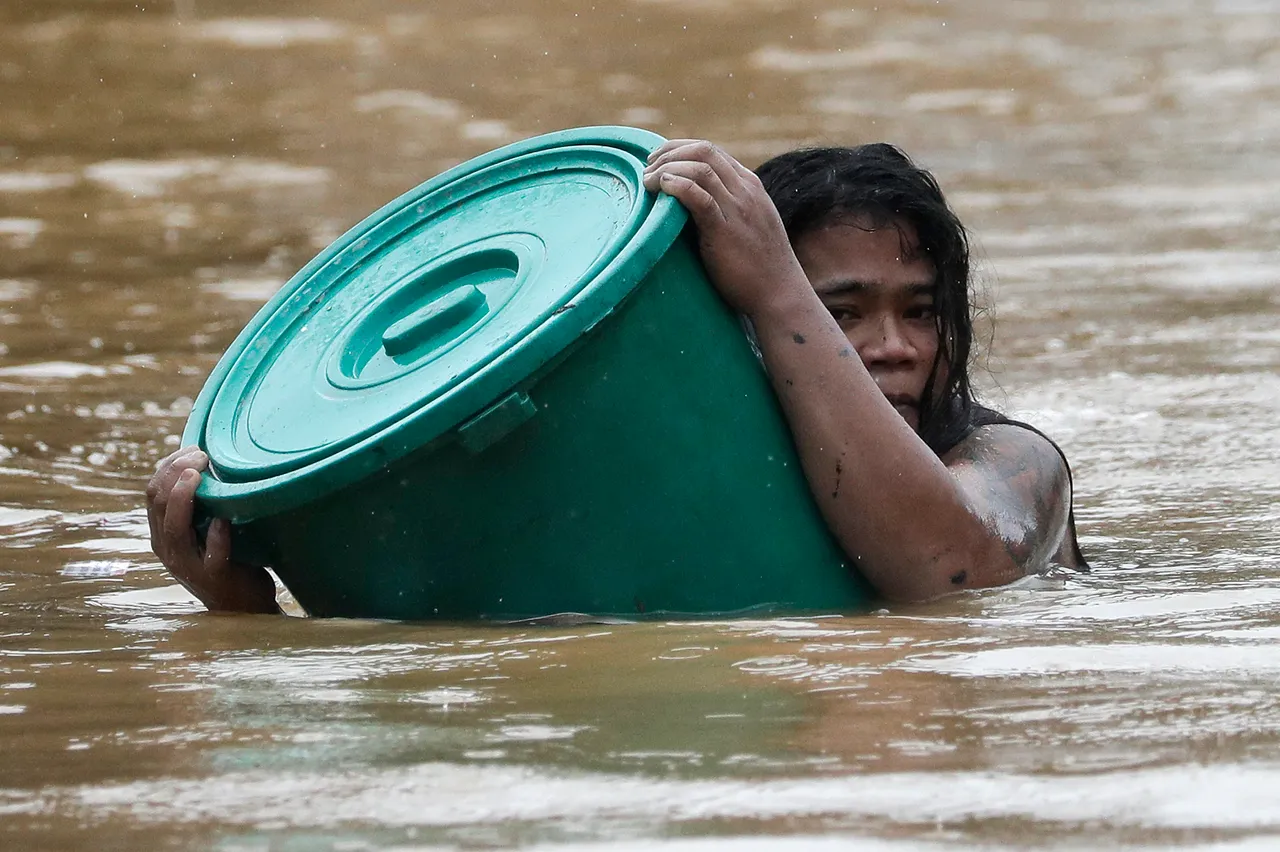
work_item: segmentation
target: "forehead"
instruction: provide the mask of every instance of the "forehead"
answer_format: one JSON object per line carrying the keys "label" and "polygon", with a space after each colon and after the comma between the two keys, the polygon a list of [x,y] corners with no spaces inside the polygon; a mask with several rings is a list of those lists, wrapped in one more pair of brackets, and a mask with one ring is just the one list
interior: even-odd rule
{"label": "forehead", "polygon": [[820,295],[853,289],[891,294],[911,292],[918,293],[923,285],[931,288],[935,282],[935,270],[927,255],[920,251],[914,228],[908,223],[895,221],[875,228],[863,221],[834,223],[808,232],[798,238],[794,247],[798,258],[811,283]]}

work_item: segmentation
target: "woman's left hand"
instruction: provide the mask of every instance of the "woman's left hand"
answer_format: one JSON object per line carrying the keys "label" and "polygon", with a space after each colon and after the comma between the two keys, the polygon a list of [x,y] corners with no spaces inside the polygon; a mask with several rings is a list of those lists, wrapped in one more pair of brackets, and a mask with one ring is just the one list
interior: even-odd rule
{"label": "woman's left hand", "polygon": [[771,300],[798,286],[809,287],[776,208],[756,175],[717,146],[702,140],[669,140],[651,154],[644,175],[644,186],[651,191],[662,191],[676,198],[688,209],[697,228],[702,259],[717,290],[734,309],[753,318],[768,307]]}
{"label": "woman's left hand", "polygon": [[278,613],[274,582],[265,568],[236,562],[231,559],[231,525],[224,519],[216,519],[210,524],[204,548],[199,545],[192,523],[195,507],[195,496],[202,474],[208,467],[209,457],[197,447],[191,445],[162,460],[147,487],[146,498],[152,548],[167,570],[212,612]]}

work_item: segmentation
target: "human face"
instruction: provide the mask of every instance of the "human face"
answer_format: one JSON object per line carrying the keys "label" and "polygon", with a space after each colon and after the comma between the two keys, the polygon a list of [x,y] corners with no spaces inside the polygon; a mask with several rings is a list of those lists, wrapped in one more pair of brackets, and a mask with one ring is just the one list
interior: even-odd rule
{"label": "human face", "polygon": [[918,251],[915,229],[908,223],[896,222],[872,228],[869,222],[856,220],[826,226],[805,233],[795,242],[795,252],[813,288],[840,327],[883,394],[914,430],[919,431],[922,396],[933,369],[940,341],[934,310],[935,271],[931,262]]}

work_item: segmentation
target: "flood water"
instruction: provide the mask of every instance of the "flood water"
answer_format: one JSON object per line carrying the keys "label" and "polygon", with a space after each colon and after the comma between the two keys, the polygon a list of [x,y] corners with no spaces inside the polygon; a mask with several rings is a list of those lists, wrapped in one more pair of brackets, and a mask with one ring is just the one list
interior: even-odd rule
{"label": "flood water", "polygon": [[[1280,845],[1280,8],[1271,0],[853,2],[849,0],[470,0],[462,3],[204,0],[41,0],[0,5],[0,839],[3,849],[141,848],[304,849],[545,847],[702,850],[1178,847],[1248,850]],[[750,165],[797,144],[894,140],[934,171],[974,234],[996,337],[977,369],[987,400],[1050,431],[1074,460],[1080,534],[1097,570],[1053,587],[1021,587],[848,617],[539,628],[210,616],[169,580],[149,552],[141,490],[155,463],[176,445],[192,397],[234,334],[296,268],[370,210],[441,170],[499,144],[562,127],[618,122],[717,140]]]}

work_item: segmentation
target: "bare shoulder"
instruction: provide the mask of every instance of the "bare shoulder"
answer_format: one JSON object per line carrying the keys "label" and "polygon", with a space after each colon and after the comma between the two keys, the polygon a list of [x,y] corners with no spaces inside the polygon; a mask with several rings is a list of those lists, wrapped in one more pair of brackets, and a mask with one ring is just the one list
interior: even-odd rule
{"label": "bare shoulder", "polygon": [[959,484],[971,508],[989,529],[1000,537],[1010,555],[1025,573],[1041,573],[1055,563],[1077,568],[1074,531],[1071,527],[1071,478],[1066,462],[1056,447],[1045,437],[1028,429],[1009,424],[995,424],[981,427],[943,456],[942,460]]}
{"label": "bare shoulder", "polygon": [[995,424],[979,427],[942,457],[944,464],[954,472],[966,469],[976,469],[988,477],[993,475],[1001,481],[1032,486],[1065,485],[1069,492],[1070,480],[1066,464],[1060,453],[1047,438],[1026,428],[1009,424]]}

